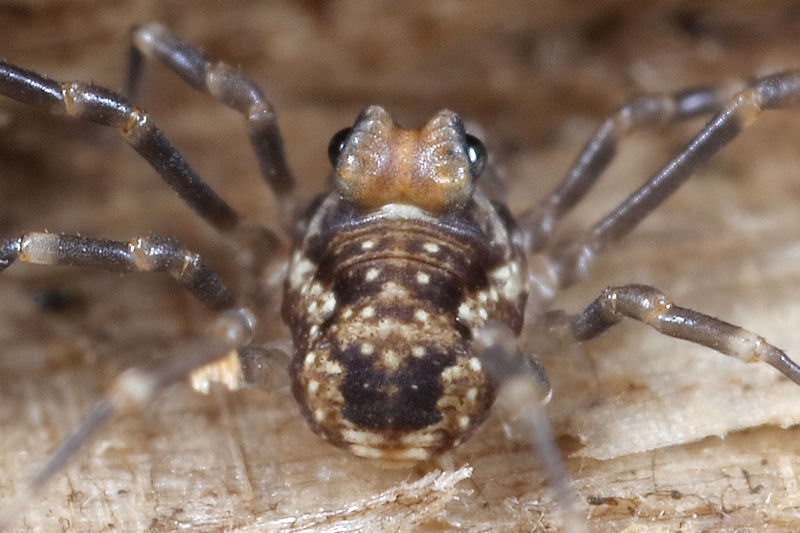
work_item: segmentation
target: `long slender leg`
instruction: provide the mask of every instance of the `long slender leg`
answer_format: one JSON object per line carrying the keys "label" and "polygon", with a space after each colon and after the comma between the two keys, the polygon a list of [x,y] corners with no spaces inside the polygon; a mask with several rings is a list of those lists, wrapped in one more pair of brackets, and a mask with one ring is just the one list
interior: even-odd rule
{"label": "long slender leg", "polygon": [[575,206],[587,194],[614,157],[620,140],[636,129],[672,123],[720,111],[734,93],[732,87],[697,87],[669,95],[644,95],[629,100],[612,116],[606,119],[584,148],[564,178],[550,194],[539,204],[527,210],[517,218],[519,225],[526,233],[526,241],[529,251],[535,252],[542,249],[549,243],[559,218]]}
{"label": "long slender leg", "polygon": [[[33,264],[52,265],[66,265],[95,268],[121,273],[140,272],[165,272],[175,279],[210,309],[222,311],[234,308],[237,304],[235,295],[224,284],[217,274],[203,262],[200,256],[184,248],[172,239],[158,236],[139,238],[123,242],[72,235],[61,235],[46,233],[27,233],[16,238],[0,241],[0,273],[17,260]],[[280,350],[264,347],[259,350],[254,348],[246,352],[232,354],[211,365],[207,365],[191,374],[193,388],[201,392],[207,392],[212,382],[222,383],[232,389],[250,385],[258,385],[264,381],[264,372],[268,362]],[[241,312],[251,313],[243,308],[239,308]],[[223,352],[218,352],[218,357],[222,357]]]}
{"label": "long slender leg", "polygon": [[285,159],[282,141],[274,109],[254,82],[244,74],[222,62],[209,60],[199,49],[178,38],[155,22],[137,27],[133,31],[129,59],[127,94],[133,99],[140,83],[144,55],[162,62],[195,88],[212,96],[245,116],[251,141],[264,177],[270,187],[285,203],[294,187],[294,181]]}
{"label": "long slender leg", "polygon": [[800,71],[792,71],[763,78],[737,94],[701,131],[682,151],[611,212],[571,245],[554,249],[551,267],[558,280],[558,286],[564,287],[582,278],[594,257],[610,243],[621,239],[682,185],[699,167],[755,120],[763,110],[800,106]]}
{"label": "long slender leg", "polygon": [[143,157],[192,209],[217,229],[224,231],[232,230],[239,225],[239,217],[194,171],[180,154],[170,143],[145,112],[128,104],[125,98],[101,87],[79,82],[59,82],[0,60],[0,94],[47,112],[55,114],[64,114],[115,128],[132,147]]}
{"label": "long slender leg", "polygon": [[67,265],[98,268],[118,272],[166,272],[211,309],[221,310],[233,307],[236,301],[234,294],[227,288],[219,277],[201,260],[200,256],[185,249],[172,239],[154,236],[122,242],[71,235],[62,235],[36,232],[24,234],[18,237],[0,241],[0,272],[17,260],[33,264],[56,265]]}
{"label": "long slender leg", "polygon": [[0,532],[34,500],[36,495],[47,483],[112,416],[142,408],[161,390],[188,377],[196,371],[202,375],[202,386],[208,389],[210,382],[221,379],[214,371],[227,364],[236,367],[237,372],[231,373],[229,378],[240,382],[257,373],[242,366],[237,354],[250,342],[256,321],[248,309],[236,306],[236,298],[216,274],[195,254],[182,247],[172,239],[154,236],[123,242],[78,236],[43,233],[27,233],[16,238],[0,241],[0,272],[16,261],[47,265],[67,265],[98,268],[115,272],[166,272],[210,308],[220,312],[219,318],[203,337],[182,344],[167,357],[162,358],[152,366],[127,370],[116,379],[77,429],[63,442],[39,471],[0,513]]}
{"label": "long slender leg", "polygon": [[564,521],[563,530],[572,533],[586,533],[585,521],[580,517],[576,498],[568,483],[568,478],[564,464],[556,444],[553,432],[543,407],[549,401],[552,392],[549,380],[544,369],[532,358],[521,352],[518,347],[516,335],[506,325],[494,322],[486,325],[477,332],[474,337],[473,347],[484,371],[495,382],[504,384],[507,393],[513,395],[519,406],[519,419],[525,423],[546,475],[549,487],[560,510]]}
{"label": "long slender leg", "polygon": [[566,335],[577,341],[588,340],[602,333],[625,318],[630,318],[651,326],[661,333],[708,347],[726,355],[748,362],[762,361],[771,365],[794,382],[800,384],[800,367],[782,351],[769,343],[762,337],[750,331],[696,311],[674,305],[666,296],[656,289],[645,285],[634,284],[618,287],[608,288],[579,315],[569,317],[563,314],[551,313],[544,317],[542,327],[558,335]]}
{"label": "long slender leg", "polygon": [[251,339],[254,326],[253,317],[247,310],[241,308],[225,310],[203,338],[184,343],[150,367],[134,368],[125,371],[113,381],[102,398],[97,401],[87,416],[71,435],[64,440],[37,473],[0,511],[0,531],[4,531],[25,509],[35,501],[35,497],[47,484],[76,454],[114,415],[141,410],[160,392],[169,386],[183,380],[195,369],[219,359],[220,355],[245,346]]}

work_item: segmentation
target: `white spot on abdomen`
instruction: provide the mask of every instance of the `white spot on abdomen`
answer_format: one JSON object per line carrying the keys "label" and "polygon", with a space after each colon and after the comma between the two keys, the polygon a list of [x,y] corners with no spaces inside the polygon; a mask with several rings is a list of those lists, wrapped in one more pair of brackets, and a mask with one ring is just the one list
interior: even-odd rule
{"label": "white spot on abdomen", "polygon": [[439,252],[440,248],[438,244],[430,242],[427,242],[423,244],[423,249],[427,252],[431,254],[435,254]]}

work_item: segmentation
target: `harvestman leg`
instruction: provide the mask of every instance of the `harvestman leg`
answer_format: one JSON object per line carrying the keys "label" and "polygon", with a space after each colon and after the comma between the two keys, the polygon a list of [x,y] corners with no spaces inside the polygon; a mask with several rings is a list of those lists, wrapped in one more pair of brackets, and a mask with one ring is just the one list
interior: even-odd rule
{"label": "harvestman leg", "polygon": [[[59,82],[0,60],[0,94],[52,114],[64,114],[115,128],[196,213],[217,229],[237,237],[246,237],[255,257],[269,256],[278,240],[273,234],[261,228],[255,231],[240,224],[239,216],[195,172],[144,111],[128,104],[125,98],[104,88],[80,82]],[[125,243],[32,233],[19,238],[0,242],[0,271],[17,259],[24,261],[90,266],[126,272],[136,270],[165,270],[174,276],[200,299],[214,309],[233,303],[233,296],[214,273],[200,262],[193,265],[187,252],[168,239],[156,237]]]}
{"label": "harvestman leg", "polygon": [[[570,316],[558,311],[549,312],[533,326],[559,344],[565,341],[584,341],[594,337],[628,317],[648,325],[663,334],[693,342],[747,362],[763,361],[771,365],[795,383],[800,384],[800,367],[781,350],[770,344],[762,337],[750,331],[696,311],[674,305],[666,296],[656,289],[648,286],[634,284],[608,288],[579,315]],[[565,468],[555,444],[549,423],[536,397],[521,401],[523,420],[527,421],[533,441],[542,460],[555,495],[562,505],[569,531],[583,531],[583,524],[578,516],[574,493],[568,488]],[[478,341],[491,345],[484,352],[492,358],[507,360],[503,355],[514,353],[515,347],[508,339],[501,341],[502,337],[494,336],[488,342],[479,337]],[[538,376],[527,368],[520,376]]]}
{"label": "harvestman leg", "polygon": [[557,287],[565,287],[583,278],[594,257],[612,243],[624,237],[691,177],[694,172],[713,155],[732,140],[747,126],[754,122],[763,110],[800,107],[800,71],[791,71],[763,78],[736,94],[682,151],[618,206],[573,243],[556,243],[544,251],[551,256],[550,265],[556,277]]}
{"label": "harvestman leg", "polygon": [[567,483],[568,477],[550,424],[544,409],[544,404],[549,402],[552,392],[551,386],[545,370],[531,357],[519,349],[517,335],[505,324],[498,322],[491,322],[482,327],[474,336],[472,348],[479,359],[484,372],[496,384],[503,385],[516,400],[518,407],[518,419],[525,424],[529,435],[546,474],[547,481],[559,506],[564,522],[563,530],[573,533],[586,533],[585,524],[578,511],[576,496]]}
{"label": "harvestman leg", "polygon": [[123,242],[72,235],[60,235],[44,233],[28,233],[15,238],[0,241],[0,272],[16,261],[46,265],[67,265],[98,268],[115,272],[166,272],[208,307],[219,312],[219,317],[204,336],[178,346],[169,356],[148,367],[132,368],[124,372],[113,381],[103,397],[97,402],[73,434],[63,441],[47,462],[0,513],[0,530],[5,529],[43,487],[75,454],[80,447],[115,414],[140,409],[155,395],[169,385],[182,381],[194,370],[219,359],[224,354],[242,349],[251,339],[255,323],[249,309],[237,307],[235,296],[197,254],[190,252],[171,239],[160,237],[139,238],[128,242]]}
{"label": "harvestman leg", "polygon": [[144,158],[193,210],[218,230],[227,231],[235,229],[239,224],[239,217],[195,172],[144,111],[128,104],[125,98],[107,89],[90,84],[75,81],[62,83],[0,60],[0,94],[52,114],[64,114],[103,125],[114,127],[133,148]]}
{"label": "harvestman leg", "polygon": [[264,179],[281,201],[287,223],[292,222],[294,204],[290,196],[294,189],[294,180],[286,162],[281,135],[277,123],[276,113],[257,85],[243,73],[220,61],[212,61],[200,50],[172,34],[159,24],[151,23],[133,29],[129,57],[127,89],[128,97],[135,98],[141,78],[144,57],[150,57],[163,63],[196,89],[212,96],[224,104],[243,114],[246,120],[250,139]]}
{"label": "harvestman leg", "polygon": [[539,204],[527,210],[517,218],[518,225],[525,233],[526,245],[529,252],[538,252],[549,244],[558,220],[585,197],[615,156],[618,144],[622,138],[637,129],[677,122],[720,111],[733,94],[732,87],[699,87],[668,95],[645,95],[628,100],[613,116],[606,119],[584,148],[564,178],[550,194]]}
{"label": "harvestman leg", "polygon": [[[616,208],[573,243],[563,247],[563,253],[554,245],[550,266],[559,287],[567,286],[581,278],[596,254],[623,237],[682,185],[697,168],[756,119],[762,110],[800,106],[800,72],[788,72],[760,79],[736,95],[677,156]],[[607,289],[580,315],[569,317],[550,312],[542,319],[542,327],[557,335],[565,335],[579,341],[586,340],[598,335],[624,318],[631,318],[649,325],[661,333],[700,344],[745,361],[765,361],[800,385],[800,367],[783,352],[752,332],[689,309],[676,306],[663,294],[654,288],[642,285],[628,285]]]}
{"label": "harvestman leg", "polygon": [[[534,266],[531,286],[539,288],[545,296],[582,278],[596,255],[611,243],[622,238],[687,180],[695,170],[755,119],[762,110],[797,106],[800,102],[800,72],[789,72],[761,79],[737,94],[724,107],[719,103],[724,93],[713,90],[697,90],[678,94],[671,98],[646,97],[626,104],[616,116],[608,120],[589,143],[565,179],[544,202],[523,215],[520,226],[528,233],[526,246],[541,253],[532,255]],[[661,333],[700,344],[748,362],[765,361],[800,385],[800,367],[784,353],[753,332],[686,308],[676,306],[659,290],[643,285],[628,285],[607,289],[579,315],[569,316],[559,311],[544,314],[532,327],[531,333],[541,335],[547,340],[547,346],[591,339],[625,318],[632,318],[652,327]],[[556,220],[585,196],[613,156],[619,136],[632,128],[660,121],[672,121],[721,109],[718,113],[689,144],[686,148],[620,205],[573,243],[549,243]],[[547,437],[534,438],[560,500],[566,502],[567,518],[571,528],[581,529],[571,491],[566,487],[563,464],[553,444],[546,419],[539,409],[531,408],[527,414],[533,431],[548,432]],[[514,353],[515,345],[506,340],[500,355]]]}
{"label": "harvestman leg", "polygon": [[192,293],[199,300],[213,310],[223,310],[235,306],[235,297],[216,274],[201,260],[200,256],[187,250],[171,239],[154,236],[123,242],[72,235],[62,235],[36,232],[27,233],[15,238],[0,241],[0,272],[17,260],[28,263],[46,265],[67,265],[83,267],[92,267],[115,272],[166,272]]}
{"label": "harvestman leg", "polygon": [[[220,355],[233,351],[247,353],[241,362],[244,381],[248,381],[248,362],[255,369],[259,355],[250,354],[246,348],[255,327],[254,318],[248,309],[236,306],[235,297],[197,255],[185,250],[172,240],[161,237],[141,238],[128,243],[75,236],[62,236],[44,233],[28,233],[16,238],[0,241],[0,272],[17,260],[31,263],[85,266],[120,272],[149,271],[167,272],[209,307],[220,312],[219,317],[204,337],[179,345],[168,358],[149,368],[132,368],[120,375],[73,434],[61,444],[45,465],[0,515],[0,530],[4,529],[89,438],[115,413],[138,409],[163,388],[184,379],[194,370],[220,359]],[[242,230],[238,215],[194,171],[143,111],[128,104],[125,98],[101,87],[79,82],[62,83],[0,60],[0,94],[52,114],[64,114],[115,128],[193,210],[218,230],[231,233]],[[253,133],[252,138],[268,181],[276,192],[286,195],[292,190],[293,183],[287,170],[271,107],[265,105],[248,108]],[[259,91],[240,80],[247,81],[219,65],[208,72],[213,94],[242,111],[241,100]],[[274,235],[261,233],[257,236],[263,244],[274,244]],[[265,154],[279,154],[271,160]]]}
{"label": "harvestman leg", "polygon": [[569,318],[569,330],[574,339],[581,341],[595,337],[623,319],[630,318],[648,325],[663,334],[682,339],[711,348],[724,354],[748,362],[762,361],[771,365],[796,383],[800,384],[800,367],[781,350],[770,344],[762,337],[750,331],[696,311],[674,305],[667,297],[655,288],[643,285],[634,284],[608,288],[579,315]]}

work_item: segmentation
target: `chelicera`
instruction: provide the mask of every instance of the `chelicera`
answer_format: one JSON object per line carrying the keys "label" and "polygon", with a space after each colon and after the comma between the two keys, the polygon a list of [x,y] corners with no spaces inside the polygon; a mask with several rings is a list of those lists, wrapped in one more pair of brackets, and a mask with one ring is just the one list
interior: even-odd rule
{"label": "chelicera", "polygon": [[[484,193],[478,181],[486,163],[486,151],[453,111],[441,111],[419,129],[403,129],[379,106],[366,107],[351,127],[333,136],[328,151],[334,170],[334,189],[305,208],[297,203],[274,111],[255,84],[240,72],[210,58],[154,23],[134,30],[127,93],[135,95],[145,56],[164,63],[192,85],[242,113],[266,183],[281,200],[286,229],[294,238],[285,278],[282,313],[295,342],[290,371],[295,396],[314,433],[359,456],[399,466],[427,460],[463,442],[485,418],[500,387],[512,376],[528,376],[545,399],[550,392],[546,374],[533,355],[519,351],[517,340],[522,331],[542,339],[542,348],[591,339],[626,317],[641,321],[662,333],[694,342],[746,361],[765,361],[799,384],[800,367],[758,335],[712,317],[675,305],[657,289],[639,284],[608,288],[581,312],[573,315],[548,309],[548,303],[559,290],[584,278],[597,255],[629,232],[762,111],[800,104],[800,73],[790,72],[763,78],[740,90],[700,88],[666,96],[647,96],[631,100],[601,126],[558,187],[541,202],[516,217]],[[136,237],[127,243],[86,236],[32,232],[0,240],[0,270],[17,261],[40,264],[82,266],[122,272],[166,272],[220,316],[204,336],[177,349],[168,363],[125,371],[111,386],[79,430],[54,455],[19,498],[24,502],[52,477],[89,436],[115,413],[140,407],[169,384],[188,378],[202,391],[214,380],[235,387],[258,382],[255,359],[265,355],[250,343],[259,318],[199,256],[172,239],[158,236]],[[266,259],[259,269],[282,257],[279,240],[267,230],[248,226],[191,168],[144,112],[110,90],[79,82],[63,83],[0,61],[0,94],[40,109],[114,127],[191,208],[232,243]],[[688,146],[609,214],[578,237],[565,243],[555,238],[560,218],[585,196],[613,157],[618,140],[634,128],[716,114]],[[545,456],[555,457],[546,434],[540,437]]]}

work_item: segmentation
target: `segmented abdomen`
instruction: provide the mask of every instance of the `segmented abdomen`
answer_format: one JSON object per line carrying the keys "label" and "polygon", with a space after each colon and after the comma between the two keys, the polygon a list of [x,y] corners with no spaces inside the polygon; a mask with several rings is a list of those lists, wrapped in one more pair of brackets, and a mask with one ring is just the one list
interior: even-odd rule
{"label": "segmented abdomen", "polygon": [[[484,419],[495,396],[495,385],[483,372],[481,361],[470,351],[472,332],[489,318],[503,321],[520,330],[525,291],[518,291],[519,281],[514,277],[514,290],[508,291],[509,276],[497,276],[498,269],[521,270],[521,266],[511,248],[492,246],[492,239],[476,226],[458,235],[444,231],[424,217],[373,217],[337,226],[319,215],[291,261],[284,304],[284,317],[293,330],[296,351],[290,368],[294,393],[313,430],[331,442],[360,456],[393,462],[425,460],[461,442]],[[505,297],[514,292],[513,302]]]}

